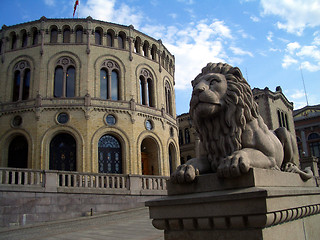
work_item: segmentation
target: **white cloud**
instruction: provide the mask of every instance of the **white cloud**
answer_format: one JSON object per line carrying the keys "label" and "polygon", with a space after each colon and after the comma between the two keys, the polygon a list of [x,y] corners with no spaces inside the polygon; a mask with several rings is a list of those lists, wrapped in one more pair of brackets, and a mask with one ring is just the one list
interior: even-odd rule
{"label": "white cloud", "polygon": [[55,0],[44,0],[44,3],[49,6],[55,6]]}
{"label": "white cloud", "polygon": [[290,98],[295,100],[300,99],[305,97],[305,95],[304,90],[298,89],[293,90],[294,92],[289,95]]}
{"label": "white cloud", "polygon": [[283,68],[287,68],[291,65],[293,64],[297,64],[299,62],[291,56],[289,55],[285,55],[283,60],[282,65]]}
{"label": "white cloud", "polygon": [[253,54],[251,52],[240,49],[242,48],[232,46],[231,48],[230,46],[230,50],[236,55],[240,55],[244,56],[242,55],[247,55],[251,57],[253,57]]}
{"label": "white cloud", "polygon": [[270,31],[269,31],[267,36],[267,40],[270,42],[274,41],[273,40],[272,37],[273,39],[273,33]]}
{"label": "white cloud", "polygon": [[283,29],[290,33],[301,35],[306,27],[315,27],[320,26],[320,20],[319,16],[320,8],[320,0],[294,0],[261,0],[261,4],[263,8],[263,15],[275,15],[280,17],[284,21],[277,22],[277,26],[279,29]]}
{"label": "white cloud", "polygon": [[312,58],[317,61],[320,61],[320,51],[318,47],[316,46],[303,46],[299,52],[298,51],[297,56],[304,57],[308,57]]}
{"label": "white cloud", "polygon": [[251,16],[250,19],[254,22],[260,22],[260,18],[259,18],[255,16]]}
{"label": "white cloud", "polygon": [[[227,42],[232,39],[231,30],[226,26],[224,22],[215,19],[211,21],[204,20],[194,23],[189,23],[185,28],[178,28],[174,26],[164,27],[166,26],[153,26],[149,25],[142,28],[141,31],[155,38],[161,38],[164,44],[171,53],[175,55],[176,62],[175,63],[176,89],[186,89],[191,87],[190,83],[208,62],[225,62],[227,59],[230,60],[224,50],[227,46]],[[241,52],[245,54],[251,54],[244,51]]]}
{"label": "white cloud", "polygon": [[139,28],[142,20],[142,14],[138,12],[134,9],[125,4],[121,4],[120,7],[116,7],[116,0],[89,0],[85,3],[81,3],[81,11],[78,13],[83,17],[91,16],[95,19],[112,22],[125,25],[131,25],[131,24],[135,26],[135,28]]}
{"label": "white cloud", "polygon": [[299,49],[300,48],[301,48],[300,44],[297,42],[294,42],[287,44],[287,46],[286,50],[291,54],[293,54],[295,50]]}
{"label": "white cloud", "polygon": [[177,0],[177,1],[185,4],[190,5],[194,4],[194,1],[192,0]]}
{"label": "white cloud", "polygon": [[320,45],[320,32],[318,31],[317,31],[312,35],[314,36],[314,40],[313,40],[312,44],[316,45]]}
{"label": "white cloud", "polygon": [[312,64],[308,61],[305,61],[301,63],[301,68],[304,69],[305,69],[311,72],[315,72],[320,70],[320,62],[317,64]]}

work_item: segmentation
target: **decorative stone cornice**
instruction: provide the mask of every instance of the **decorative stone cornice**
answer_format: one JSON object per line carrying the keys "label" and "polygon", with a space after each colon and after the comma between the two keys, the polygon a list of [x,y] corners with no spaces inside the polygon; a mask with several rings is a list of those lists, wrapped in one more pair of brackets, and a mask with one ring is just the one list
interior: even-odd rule
{"label": "decorative stone cornice", "polygon": [[265,214],[255,215],[222,216],[212,217],[197,217],[191,218],[169,219],[154,219],[152,223],[154,227],[160,230],[171,230],[175,231],[192,230],[207,230],[230,229],[237,229],[258,228],[262,228],[269,227],[288,222],[303,218],[314,215],[320,213],[320,204],[311,205],[288,209],[283,210]]}

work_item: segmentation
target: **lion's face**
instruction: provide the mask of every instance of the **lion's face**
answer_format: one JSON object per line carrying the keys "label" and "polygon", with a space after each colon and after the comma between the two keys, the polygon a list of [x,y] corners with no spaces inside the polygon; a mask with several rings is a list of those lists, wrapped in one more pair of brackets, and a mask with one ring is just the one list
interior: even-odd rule
{"label": "lion's face", "polygon": [[193,116],[200,117],[211,117],[218,113],[225,106],[224,97],[227,91],[227,80],[223,74],[215,73],[208,73],[193,81],[192,82],[193,89],[192,96],[190,103],[190,111]]}

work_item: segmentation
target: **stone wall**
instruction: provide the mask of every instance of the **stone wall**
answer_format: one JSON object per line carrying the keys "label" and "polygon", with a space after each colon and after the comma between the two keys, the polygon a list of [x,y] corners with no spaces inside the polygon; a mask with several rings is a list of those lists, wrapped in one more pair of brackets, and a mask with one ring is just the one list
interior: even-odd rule
{"label": "stone wall", "polygon": [[166,194],[166,177],[132,175],[100,174],[55,171],[42,171],[19,169],[0,168],[0,227],[23,225],[77,217],[139,207],[144,206],[144,202]]}

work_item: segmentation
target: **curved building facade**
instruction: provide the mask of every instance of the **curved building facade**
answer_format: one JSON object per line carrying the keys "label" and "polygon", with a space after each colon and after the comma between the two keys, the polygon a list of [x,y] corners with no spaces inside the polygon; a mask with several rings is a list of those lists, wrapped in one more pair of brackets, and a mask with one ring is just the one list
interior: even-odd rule
{"label": "curved building facade", "polygon": [[174,57],[165,47],[160,40],[156,40],[136,30],[131,26],[126,26],[95,20],[90,17],[83,19],[49,19],[42,17],[41,19],[8,27],[4,25],[0,31],[0,167],[7,167],[90,172],[159,175],[169,175],[171,169],[179,165],[178,127],[176,121],[174,86]]}

